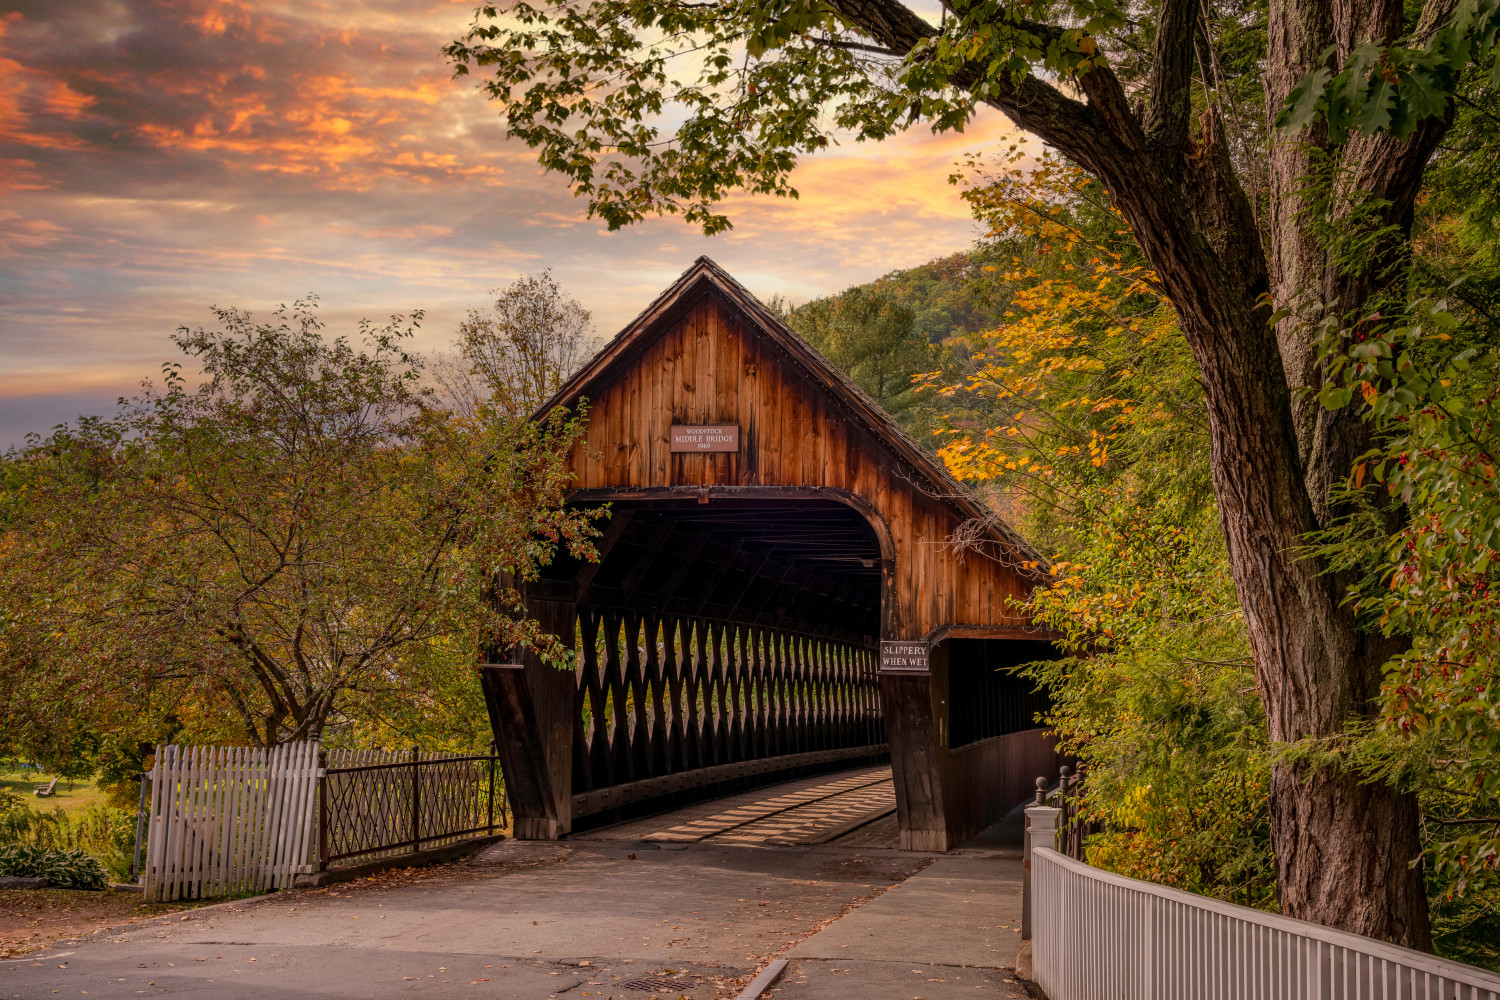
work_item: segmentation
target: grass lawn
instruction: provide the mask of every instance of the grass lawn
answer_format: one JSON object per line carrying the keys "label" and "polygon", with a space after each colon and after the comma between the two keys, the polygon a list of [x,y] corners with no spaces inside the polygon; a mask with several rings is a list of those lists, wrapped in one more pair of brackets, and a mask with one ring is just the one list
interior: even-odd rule
{"label": "grass lawn", "polygon": [[33,796],[34,785],[50,780],[53,775],[27,771],[0,772],[0,787],[21,794],[34,809],[47,810],[59,806],[69,812],[80,811],[94,805],[106,805],[106,795],[90,780],[70,783],[65,778],[59,781],[52,796],[44,798]]}

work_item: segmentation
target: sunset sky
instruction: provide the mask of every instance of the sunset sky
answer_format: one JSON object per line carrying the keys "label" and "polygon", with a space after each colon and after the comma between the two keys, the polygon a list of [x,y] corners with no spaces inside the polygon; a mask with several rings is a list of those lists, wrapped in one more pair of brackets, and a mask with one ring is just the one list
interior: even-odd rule
{"label": "sunset sky", "polygon": [[612,334],[701,253],[715,257],[757,294],[801,301],[963,248],[976,232],[948,175],[965,151],[991,149],[1011,128],[998,114],[979,119],[965,135],[933,137],[924,130],[880,146],[844,145],[802,164],[795,177],[801,201],[743,198],[730,202],[735,231],[708,240],[677,219],[657,220],[613,235],[590,219],[559,177],[542,174],[528,148],[504,139],[496,108],[446,68],[439,47],[463,33],[475,0],[0,0],[0,448],[84,412],[100,414],[173,355],[167,335],[179,325],[207,323],[212,304],[259,311],[315,291],[332,332],[348,332],[359,317],[426,308],[422,349],[445,347],[462,313],[520,274],[547,268],[594,313],[600,334]]}

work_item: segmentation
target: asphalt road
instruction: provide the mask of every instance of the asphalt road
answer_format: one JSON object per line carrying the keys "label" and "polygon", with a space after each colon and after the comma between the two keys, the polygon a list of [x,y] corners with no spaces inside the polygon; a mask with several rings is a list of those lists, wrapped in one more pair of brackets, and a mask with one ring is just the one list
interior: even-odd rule
{"label": "asphalt road", "polygon": [[936,1000],[964,996],[1024,997],[1006,970],[1014,958],[1019,920],[1019,858],[1013,849],[971,851],[945,856],[840,848],[752,848],[714,844],[547,843],[507,841],[452,866],[379,875],[359,882],[283,893],[157,919],[50,949],[33,958],[0,962],[0,999],[41,1000],[55,996],[318,1000],[424,996],[538,1000],[553,997],[629,1000],[730,1000],[773,957],[789,958],[788,970],[768,997],[868,1000]]}

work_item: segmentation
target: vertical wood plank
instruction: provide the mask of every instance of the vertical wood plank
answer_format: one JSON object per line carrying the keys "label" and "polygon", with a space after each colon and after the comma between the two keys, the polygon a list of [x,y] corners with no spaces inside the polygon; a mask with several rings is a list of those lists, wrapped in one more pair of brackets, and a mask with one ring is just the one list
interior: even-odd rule
{"label": "vertical wood plank", "polygon": [[656,486],[671,485],[668,477],[669,461],[669,430],[672,420],[673,386],[676,374],[675,367],[674,343],[668,336],[662,336],[653,347],[653,362],[650,367],[651,394],[650,424],[646,434],[650,448],[650,462],[649,485]]}

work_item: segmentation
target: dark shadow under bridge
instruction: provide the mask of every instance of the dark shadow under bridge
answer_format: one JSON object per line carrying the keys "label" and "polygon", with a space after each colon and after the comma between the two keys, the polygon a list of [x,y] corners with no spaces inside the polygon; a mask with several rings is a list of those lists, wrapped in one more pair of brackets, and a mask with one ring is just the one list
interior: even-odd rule
{"label": "dark shadow under bridge", "polygon": [[498,728],[518,836],[548,837],[785,779],[889,759],[876,667],[882,592],[882,544],[866,515],[840,498],[760,489],[734,499],[717,494],[711,505],[684,491],[584,495],[577,503],[612,503],[596,564],[561,558],[524,592],[529,612],[576,650],[576,668],[569,673],[530,659],[511,667],[486,667],[485,692]]}

